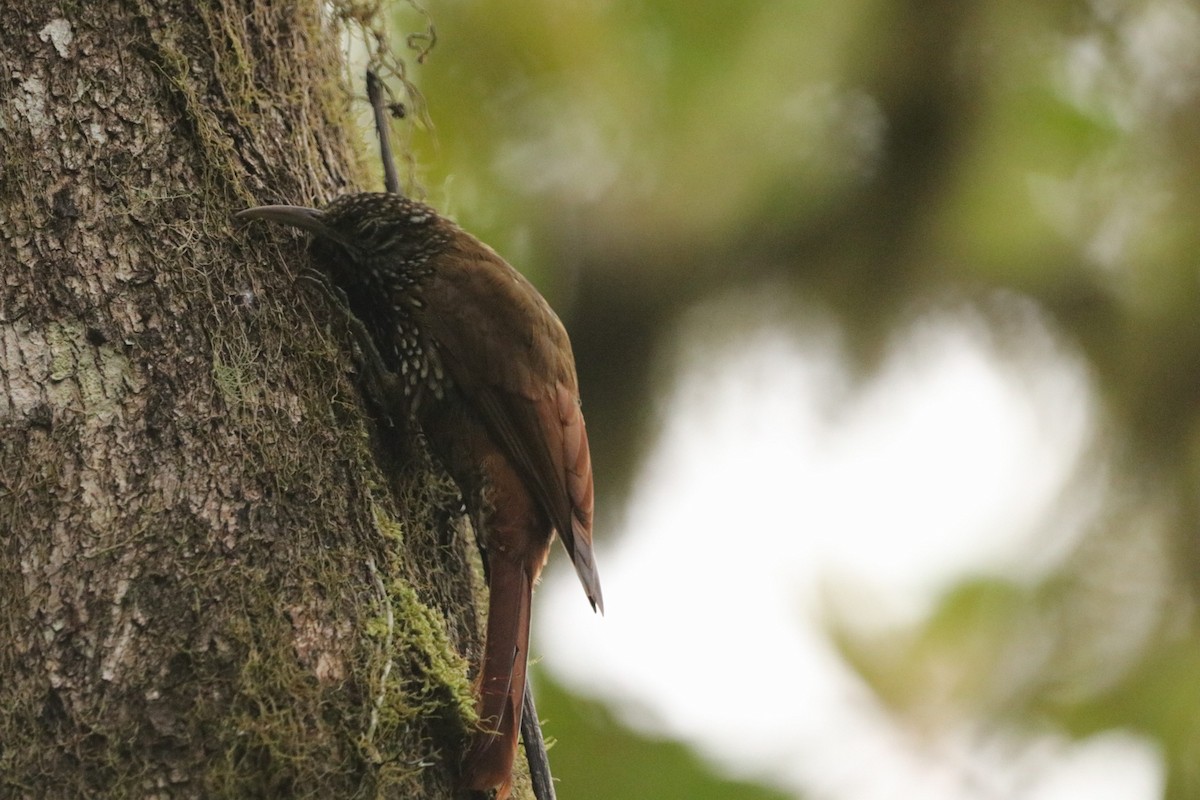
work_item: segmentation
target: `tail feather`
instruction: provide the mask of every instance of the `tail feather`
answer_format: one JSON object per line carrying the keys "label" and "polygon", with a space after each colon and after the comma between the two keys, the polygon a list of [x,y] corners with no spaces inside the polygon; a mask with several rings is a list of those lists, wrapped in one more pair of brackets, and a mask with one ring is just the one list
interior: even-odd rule
{"label": "tail feather", "polygon": [[480,679],[478,704],[480,727],[465,758],[463,777],[464,789],[484,792],[497,786],[496,800],[502,800],[509,795],[512,767],[517,749],[526,677],[532,585],[533,578],[525,566],[497,554],[489,563],[489,609],[483,662]]}
{"label": "tail feather", "polygon": [[562,384],[557,387],[557,422],[561,429],[562,443],[561,460],[570,509],[570,515],[555,519],[559,536],[567,550],[593,609],[603,614],[603,600],[592,548],[592,531],[594,507],[594,487],[589,445],[584,418],[575,392]]}

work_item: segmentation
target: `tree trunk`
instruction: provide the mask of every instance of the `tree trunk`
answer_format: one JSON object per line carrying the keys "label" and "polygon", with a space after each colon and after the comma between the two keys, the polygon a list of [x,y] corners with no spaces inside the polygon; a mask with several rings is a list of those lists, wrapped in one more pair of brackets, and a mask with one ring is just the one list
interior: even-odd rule
{"label": "tree trunk", "polygon": [[339,12],[319,3],[138,1],[51,4],[17,0],[0,8],[0,459],[0,795],[10,797],[450,797],[473,707],[467,669],[478,653],[474,548],[452,486],[419,453],[402,463],[362,410],[344,317],[316,282],[300,280],[307,261],[301,239],[276,229],[233,227],[230,213],[260,202],[319,203],[375,180],[355,161],[348,89]]}

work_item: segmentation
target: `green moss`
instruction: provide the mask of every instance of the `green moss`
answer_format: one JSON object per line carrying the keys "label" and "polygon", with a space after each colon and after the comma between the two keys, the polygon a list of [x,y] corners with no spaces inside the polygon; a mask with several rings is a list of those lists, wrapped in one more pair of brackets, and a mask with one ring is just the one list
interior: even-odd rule
{"label": "green moss", "polygon": [[[468,679],[468,664],[456,651],[442,615],[421,599],[413,585],[403,578],[395,577],[385,582],[371,563],[369,567],[384,612],[367,620],[366,635],[378,644],[371,672],[379,677],[372,683],[376,696],[372,723],[361,744],[375,759],[380,757],[375,741],[413,718],[441,719],[460,736],[465,736],[469,725],[475,722],[474,693]],[[403,538],[402,525],[379,505],[373,505],[376,529],[397,547],[387,552],[391,570],[401,570],[398,556]]]}
{"label": "green moss", "polygon": [[[443,705],[448,700],[457,718],[471,722],[475,720],[475,705],[473,689],[467,679],[468,665],[452,648],[442,617],[420,601],[414,589],[407,583],[397,580],[391,584],[389,594],[398,618],[406,621],[405,634],[401,639],[399,649],[413,653],[424,663],[418,665],[424,678],[420,693],[423,697],[436,698],[436,705]],[[434,713],[438,709],[426,703],[425,710]]]}
{"label": "green moss", "polygon": [[243,339],[237,340],[225,337],[222,342],[225,352],[220,348],[214,347],[212,353],[212,375],[213,383],[221,394],[227,408],[236,409],[251,405],[261,391],[261,386],[254,376],[254,366],[259,360],[260,353]]}
{"label": "green moss", "polygon": [[372,502],[372,514],[375,527],[378,532],[392,543],[398,546],[403,545],[403,527],[400,522],[388,513],[385,508],[377,503]]}

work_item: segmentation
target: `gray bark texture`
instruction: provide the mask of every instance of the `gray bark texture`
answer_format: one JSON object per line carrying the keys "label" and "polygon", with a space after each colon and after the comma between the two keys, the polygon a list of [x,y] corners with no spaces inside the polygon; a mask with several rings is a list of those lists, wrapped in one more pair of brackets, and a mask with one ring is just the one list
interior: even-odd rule
{"label": "gray bark texture", "polygon": [[364,88],[350,85],[341,47],[353,10],[312,2],[136,0],[51,4],[18,0],[0,5],[0,587],[0,798],[155,797],[349,797],[449,798],[473,712],[468,670],[479,654],[477,563],[453,486],[419,454],[404,457],[368,415],[350,356],[353,339],[335,302],[303,273],[308,262],[301,237],[275,229],[232,225],[231,212],[264,202],[322,203],[342,192],[377,185],[376,169],[356,161],[351,107]]}

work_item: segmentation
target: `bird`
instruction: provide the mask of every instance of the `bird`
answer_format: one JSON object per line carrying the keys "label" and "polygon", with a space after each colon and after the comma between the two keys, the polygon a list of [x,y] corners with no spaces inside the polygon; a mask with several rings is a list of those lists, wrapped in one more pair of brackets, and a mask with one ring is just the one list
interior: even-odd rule
{"label": "bird", "polygon": [[565,547],[593,610],[603,613],[603,600],[592,544],[594,493],[591,459],[572,349],[565,327],[538,290],[495,251],[426,204],[392,192],[364,192],[342,196],[321,209],[286,205],[259,206],[236,213],[237,219],[270,221],[310,232],[312,259],[344,294],[351,312],[363,325],[386,374],[384,403],[390,413],[418,426],[433,453],[458,486],[480,543],[489,593],[484,649],[477,685],[478,726],[462,759],[462,789],[503,799],[509,796],[525,692],[532,592],[547,559],[555,532]]}

